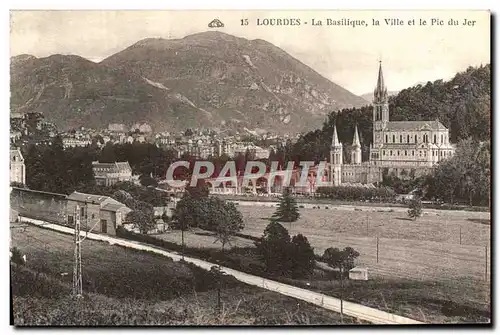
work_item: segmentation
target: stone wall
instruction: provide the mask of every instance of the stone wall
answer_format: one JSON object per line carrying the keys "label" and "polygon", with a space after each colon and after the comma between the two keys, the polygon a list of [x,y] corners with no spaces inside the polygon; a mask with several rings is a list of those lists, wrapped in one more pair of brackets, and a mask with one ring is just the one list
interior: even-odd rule
{"label": "stone wall", "polygon": [[12,187],[10,194],[10,204],[11,208],[19,213],[19,215],[32,218],[65,225],[66,223],[66,205],[67,207],[66,195],[25,189]]}

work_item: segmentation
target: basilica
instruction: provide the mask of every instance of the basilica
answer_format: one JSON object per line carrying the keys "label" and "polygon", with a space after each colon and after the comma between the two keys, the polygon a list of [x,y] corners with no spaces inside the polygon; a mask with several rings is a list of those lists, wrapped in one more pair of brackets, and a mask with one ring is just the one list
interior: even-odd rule
{"label": "basilica", "polygon": [[369,161],[362,162],[361,147],[357,126],[355,129],[350,156],[350,164],[343,164],[343,145],[338,139],[337,130],[335,125],[330,152],[329,178],[333,185],[340,185],[348,183],[356,183],[367,184],[381,182],[384,173],[393,173],[399,177],[410,176],[417,176],[429,173],[439,161],[450,157],[454,154],[455,148],[449,141],[449,131],[439,120],[419,121],[390,121],[389,112],[389,105],[387,89],[384,82],[382,67],[380,62],[376,87],[374,91],[373,106],[373,139],[370,145]]}

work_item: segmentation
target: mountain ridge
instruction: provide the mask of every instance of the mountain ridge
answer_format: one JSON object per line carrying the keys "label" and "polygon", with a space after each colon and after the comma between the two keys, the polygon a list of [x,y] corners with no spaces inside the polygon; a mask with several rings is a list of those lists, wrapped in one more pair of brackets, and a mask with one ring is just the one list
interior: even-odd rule
{"label": "mountain ridge", "polygon": [[278,132],[294,132],[308,130],[321,125],[328,113],[345,107],[366,105],[366,101],[324,77],[316,71],[269,42],[259,39],[251,40],[217,32],[201,32],[179,39],[145,38],[97,63],[76,55],[53,55],[39,59],[30,55],[19,55],[11,58],[11,112],[39,111],[44,113],[47,119],[64,130],[80,126],[95,127],[119,122],[129,125],[138,122],[147,122],[153,124],[157,130],[181,130],[194,127],[248,129],[261,128]]}

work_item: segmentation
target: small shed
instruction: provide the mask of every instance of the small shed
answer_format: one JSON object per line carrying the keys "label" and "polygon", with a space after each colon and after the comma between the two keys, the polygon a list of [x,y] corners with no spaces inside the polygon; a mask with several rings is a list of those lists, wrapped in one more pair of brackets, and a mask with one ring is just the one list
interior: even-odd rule
{"label": "small shed", "polygon": [[368,280],[368,269],[363,267],[355,267],[349,271],[349,279],[354,280]]}

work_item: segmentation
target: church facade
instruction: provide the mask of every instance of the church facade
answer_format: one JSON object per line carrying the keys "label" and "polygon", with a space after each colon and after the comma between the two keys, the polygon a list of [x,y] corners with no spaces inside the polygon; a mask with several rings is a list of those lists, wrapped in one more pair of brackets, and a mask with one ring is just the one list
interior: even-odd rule
{"label": "church facade", "polygon": [[439,120],[429,121],[389,121],[389,105],[387,89],[385,85],[382,68],[380,64],[373,102],[373,139],[370,145],[369,161],[362,162],[361,147],[357,126],[355,129],[350,156],[351,160],[350,164],[343,164],[343,145],[338,139],[336,125],[334,129],[330,154],[330,180],[335,186],[347,183],[358,183],[365,184],[381,182],[384,173],[395,173],[398,177],[423,175],[430,172],[440,160],[449,158],[454,155],[455,149],[449,139],[449,131]]}

